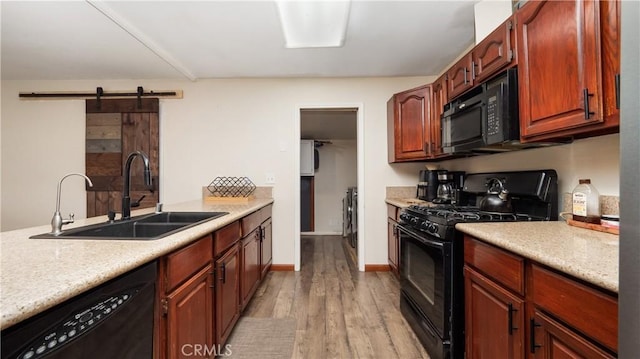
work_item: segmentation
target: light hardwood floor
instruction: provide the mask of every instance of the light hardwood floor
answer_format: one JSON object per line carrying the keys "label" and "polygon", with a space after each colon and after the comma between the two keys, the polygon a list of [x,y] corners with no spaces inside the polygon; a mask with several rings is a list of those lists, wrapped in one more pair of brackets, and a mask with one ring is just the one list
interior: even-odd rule
{"label": "light hardwood floor", "polygon": [[399,283],[391,272],[358,272],[352,257],[346,254],[346,244],[341,236],[303,236],[301,240],[301,272],[270,272],[243,314],[250,317],[297,318],[297,325],[293,358],[315,359],[330,358],[396,358],[408,359],[429,358],[399,311]]}

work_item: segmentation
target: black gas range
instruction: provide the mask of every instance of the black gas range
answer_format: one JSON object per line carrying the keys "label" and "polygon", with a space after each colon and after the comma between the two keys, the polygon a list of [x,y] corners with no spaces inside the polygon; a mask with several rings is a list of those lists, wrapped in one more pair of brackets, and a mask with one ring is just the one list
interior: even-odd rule
{"label": "black gas range", "polygon": [[[471,174],[466,175],[459,205],[412,205],[402,211],[398,228],[400,239],[400,249],[401,311],[432,359],[464,358],[464,323],[463,234],[455,229],[456,223],[532,221],[557,220],[558,208],[557,175],[554,170],[506,172]],[[509,195],[511,212],[481,211],[480,205],[490,189],[497,180]]]}
{"label": "black gas range", "polygon": [[537,221],[550,220],[546,217],[535,216],[525,213],[506,213],[483,211],[474,206],[458,206],[449,204],[439,205],[413,205],[403,210],[400,216],[401,223],[414,229],[442,239],[448,239],[452,238],[452,232],[456,223],[483,222],[502,222],[525,221]]}

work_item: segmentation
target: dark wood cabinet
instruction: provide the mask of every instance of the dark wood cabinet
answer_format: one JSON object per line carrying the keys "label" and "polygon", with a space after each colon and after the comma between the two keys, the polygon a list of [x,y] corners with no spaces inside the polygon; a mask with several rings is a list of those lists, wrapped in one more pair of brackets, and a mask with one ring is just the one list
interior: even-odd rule
{"label": "dark wood cabinet", "polygon": [[444,105],[448,102],[447,89],[447,78],[445,73],[432,84],[432,102],[431,106],[432,110],[431,134],[431,153],[433,157],[441,157],[447,155],[442,153],[442,148],[441,117],[444,111]]}
{"label": "dark wood cabinet", "polygon": [[515,40],[513,19],[511,16],[479,43],[468,53],[446,71],[447,77],[447,98],[450,101],[467,91],[473,88],[508,66],[513,66],[516,64],[515,59]]}
{"label": "dark wood cabinet", "polygon": [[531,358],[613,358],[617,350],[618,304],[615,294],[583,283],[579,280],[469,236],[465,236],[465,322],[466,358],[520,358],[526,355]]}
{"label": "dark wood cabinet", "polygon": [[608,1],[600,1],[601,44],[601,48],[603,72],[603,94],[604,128],[617,128],[619,125],[619,87],[620,65],[620,0],[610,0]]}
{"label": "dark wood cabinet", "polygon": [[399,274],[400,246],[399,240],[397,217],[399,209],[395,206],[387,204],[388,216],[387,220],[388,226],[388,262],[391,270],[398,278]]}
{"label": "dark wood cabinet", "polygon": [[225,343],[240,315],[240,293],[239,289],[240,275],[240,253],[239,249],[240,243],[237,242],[220,257],[215,262],[215,308],[216,330],[216,343],[221,344]]}
{"label": "dark wood cabinet", "polygon": [[473,56],[472,75],[475,84],[480,83],[490,78],[490,77],[509,65],[515,65],[514,56],[515,58],[514,50],[515,40],[513,19],[511,17],[499,26],[476,46],[474,48],[472,52]]}
{"label": "dark wood cabinet", "polygon": [[256,228],[242,239],[241,246],[241,269],[240,288],[241,294],[240,299],[241,311],[245,308],[258,286],[261,275],[261,267],[260,263],[261,259],[260,249],[261,239],[261,228]]}
{"label": "dark wood cabinet", "polygon": [[530,322],[531,340],[530,349],[533,358],[538,359],[591,358],[589,359],[606,358],[614,358],[616,357],[604,351],[575,333],[570,329],[536,309]]}
{"label": "dark wood cabinet", "polygon": [[[166,301],[167,310],[166,323],[167,346],[166,351],[166,358],[187,358],[184,354],[190,352],[195,344],[199,344],[211,348],[214,342],[213,299],[212,276],[212,266],[208,265],[192,277],[182,286],[167,296]],[[192,345],[187,352],[183,350],[185,345]]]}
{"label": "dark wood cabinet", "polygon": [[[613,2],[601,2],[596,0],[544,1],[527,2],[517,15],[519,100],[521,135],[523,141],[547,140],[568,137],[580,137],[617,130],[619,120],[614,106],[615,94],[615,76],[619,67],[619,39],[617,27],[617,4]],[[611,52],[604,54],[603,48]],[[607,71],[603,75],[603,64]]]}
{"label": "dark wood cabinet", "polygon": [[158,289],[160,296],[160,302],[158,307],[159,317],[156,333],[156,358],[180,358],[184,357],[182,350],[183,345],[192,345],[196,343],[204,345],[213,345],[215,336],[213,301],[214,297],[213,290],[212,245],[212,235],[207,235],[201,239],[160,259]]}
{"label": "dark wood cabinet", "polygon": [[271,206],[264,209],[268,211],[268,219],[264,221],[261,225],[261,237],[260,248],[261,262],[260,260],[261,273],[260,278],[263,279],[267,274],[271,266],[272,262],[272,227],[271,210]]}
{"label": "dark wood cabinet", "polygon": [[432,154],[431,145],[431,85],[427,85],[396,94],[387,102],[388,140],[388,159],[390,163],[396,162],[422,160],[428,159]]}
{"label": "dark wood cabinet", "polygon": [[473,63],[472,53],[470,52],[463,57],[447,70],[447,89],[448,99],[451,100],[470,89],[473,88],[474,84],[472,75]]}
{"label": "dark wood cabinet", "polygon": [[525,358],[525,352],[524,299],[516,295],[470,268],[466,266],[464,270],[465,282],[465,332],[467,337],[466,346],[466,358],[470,359],[491,358]]}
{"label": "dark wood cabinet", "polygon": [[[160,259],[158,286],[159,302],[156,308],[156,323],[154,339],[155,344],[154,357],[160,359],[183,358],[183,345],[205,345],[211,349],[215,345],[223,345],[227,340],[243,309],[251,299],[262,279],[270,268],[272,260],[272,225],[271,214],[272,206],[268,205],[203,237],[192,243],[165,256]],[[190,347],[184,353],[193,353],[194,348]]]}

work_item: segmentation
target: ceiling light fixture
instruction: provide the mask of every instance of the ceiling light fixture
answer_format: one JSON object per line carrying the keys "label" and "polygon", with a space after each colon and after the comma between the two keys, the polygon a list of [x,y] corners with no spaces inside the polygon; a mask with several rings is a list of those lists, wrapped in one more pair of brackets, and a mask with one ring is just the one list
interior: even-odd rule
{"label": "ceiling light fixture", "polygon": [[341,47],[344,43],[350,8],[350,0],[343,0],[333,1],[329,0],[319,1],[300,0],[296,1],[290,0],[276,0],[278,10],[285,38],[287,48]]}

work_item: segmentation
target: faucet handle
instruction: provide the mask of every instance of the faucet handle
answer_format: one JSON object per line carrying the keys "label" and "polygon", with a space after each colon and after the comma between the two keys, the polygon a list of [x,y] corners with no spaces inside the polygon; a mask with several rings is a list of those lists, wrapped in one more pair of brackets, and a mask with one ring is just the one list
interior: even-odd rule
{"label": "faucet handle", "polygon": [[142,195],[138,200],[130,204],[130,207],[139,207],[141,203],[141,202],[146,196],[147,195]]}
{"label": "faucet handle", "polygon": [[70,213],[68,219],[64,219],[62,220],[62,224],[67,224],[74,223],[75,217],[74,213]]}

